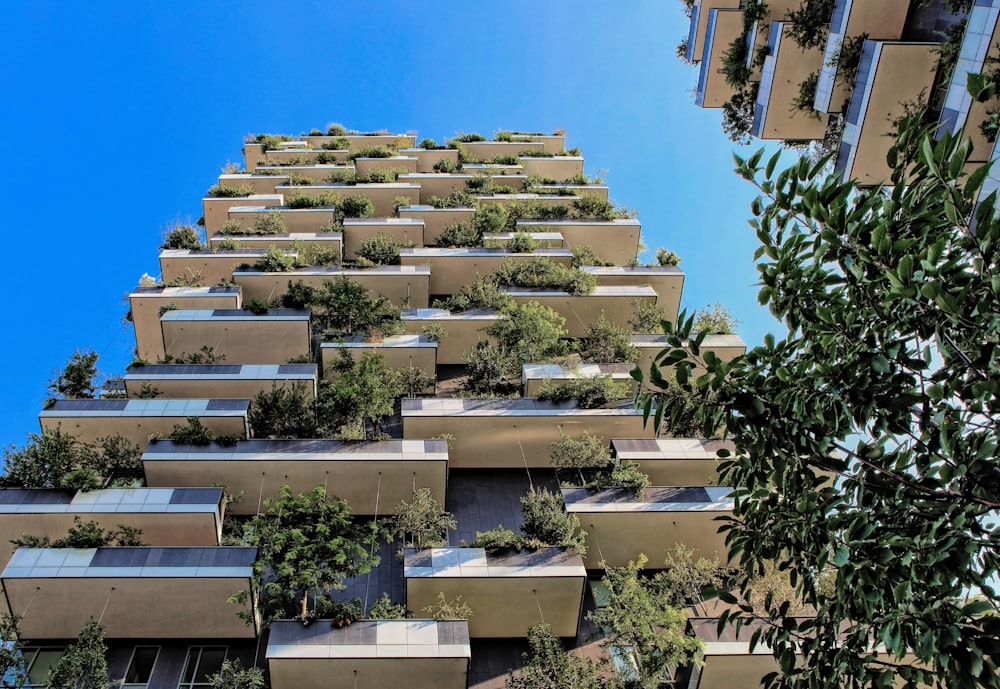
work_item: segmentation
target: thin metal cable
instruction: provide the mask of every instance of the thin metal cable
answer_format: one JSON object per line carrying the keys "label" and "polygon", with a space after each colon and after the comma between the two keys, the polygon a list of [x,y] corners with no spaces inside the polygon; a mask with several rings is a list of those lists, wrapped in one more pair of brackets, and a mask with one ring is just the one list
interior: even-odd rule
{"label": "thin metal cable", "polygon": [[262,472],[261,477],[259,492],[257,511],[258,516],[260,514],[262,502],[262,495],[265,473],[266,472]]}
{"label": "thin metal cable", "polygon": [[21,616],[22,617],[26,616],[27,613],[37,594],[40,590],[40,586],[36,586],[36,588],[31,597]]}
{"label": "thin metal cable", "polygon": [[[375,546],[377,541],[377,525],[380,495],[380,491],[382,472],[379,471],[376,497],[372,539],[370,550],[369,561],[373,558]],[[373,567],[370,567],[367,574],[364,609],[367,613],[370,591],[370,580]]]}
{"label": "thin metal cable", "polygon": [[109,604],[111,595],[115,589],[115,587],[111,587],[110,589],[103,608],[98,620],[99,625],[103,619],[103,615],[104,615]]}
{"label": "thin metal cable", "polygon": [[533,481],[532,480],[529,467],[528,466],[522,444],[519,439],[518,442],[520,452],[524,466],[525,467],[529,482],[529,488],[534,491]]}
{"label": "thin metal cable", "polygon": [[537,595],[537,590],[533,589],[532,591],[539,613],[541,621],[544,625],[545,621],[544,617]]}

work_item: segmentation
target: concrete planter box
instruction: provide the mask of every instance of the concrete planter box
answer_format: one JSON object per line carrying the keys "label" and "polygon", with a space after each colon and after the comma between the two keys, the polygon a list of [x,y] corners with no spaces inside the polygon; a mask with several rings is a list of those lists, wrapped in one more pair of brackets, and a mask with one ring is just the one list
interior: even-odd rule
{"label": "concrete planter box", "polygon": [[226,239],[232,239],[237,241],[246,248],[251,249],[265,250],[272,246],[287,250],[299,247],[303,248],[307,253],[313,249],[331,250],[342,256],[343,233],[339,232],[291,232],[285,233],[264,235],[240,234],[217,234],[209,239],[209,244],[213,249]]}
{"label": "concrete planter box", "polygon": [[417,610],[436,602],[441,592],[449,601],[460,595],[475,613],[468,621],[471,638],[525,638],[529,628],[543,621],[551,625],[554,633],[562,637],[576,637],[586,583],[586,572],[579,554],[554,548],[488,554],[484,549],[444,547],[419,550],[407,547],[403,558],[407,608]]}
{"label": "concrete planter box", "polygon": [[165,355],[160,324],[160,309],[168,305],[181,309],[238,309],[242,307],[241,293],[239,287],[189,287],[167,288],[152,287],[135,289],[129,296],[129,300],[136,340],[136,355],[147,362],[155,362]]}
{"label": "concrete planter box", "polygon": [[[746,345],[738,335],[731,334],[729,335],[707,335],[703,341],[701,347],[702,352],[711,351],[719,358],[725,361],[730,361],[734,358],[746,352]],[[642,371],[647,372],[658,354],[667,347],[664,335],[634,334],[632,344],[641,352],[638,364]],[[698,366],[693,369],[693,375],[700,375],[705,372],[702,367]]]}
{"label": "concrete planter box", "polygon": [[257,167],[275,165],[280,166],[289,165],[293,161],[299,161],[299,164],[309,165],[314,164],[320,153],[333,154],[336,163],[341,164],[350,162],[348,150],[337,150],[327,151],[323,149],[283,149],[268,151],[265,155],[264,159]]}
{"label": "concrete planter box", "polygon": [[163,399],[214,398],[253,399],[257,394],[277,388],[290,389],[294,387],[302,390],[307,399],[315,398],[318,376],[318,367],[314,364],[281,364],[259,365],[222,364],[186,365],[180,364],[150,364],[142,366],[129,366],[124,377],[125,390],[129,398],[135,398],[146,384],[159,390]]}
{"label": "concrete planter box", "polygon": [[477,276],[488,276],[500,268],[505,259],[516,261],[529,261],[536,257],[545,257],[560,265],[571,266],[572,256],[570,249],[537,249],[530,253],[514,253],[502,248],[411,248],[400,250],[401,265],[429,265],[431,270],[430,285],[430,293],[436,295],[450,295],[460,292],[464,286],[471,284]]}
{"label": "concrete planter box", "polygon": [[[513,165],[509,165],[486,163],[463,164],[463,172],[475,176],[487,176],[494,177],[496,183],[518,189],[523,189],[527,175],[520,164]],[[518,179],[522,184],[516,183]],[[515,180],[508,180],[513,177]]]}
{"label": "concrete planter box", "polygon": [[406,148],[398,150],[400,155],[408,157],[415,157],[417,160],[417,165],[416,172],[433,172],[434,165],[443,160],[447,160],[457,164],[458,160],[458,153],[457,149],[437,149]]}
{"label": "concrete planter box", "polygon": [[227,485],[227,491],[244,495],[244,501],[228,505],[228,512],[239,515],[255,515],[262,500],[278,498],[282,485],[289,485],[296,494],[324,485],[329,493],[346,500],[355,514],[384,516],[391,513],[400,502],[411,499],[413,487],[430,489],[436,500],[444,504],[448,465],[447,441],[441,440],[394,440],[354,443],[323,439],[293,440],[253,439],[227,446],[211,443],[207,445],[187,445],[165,440],[150,441],[141,460],[150,485],[201,486],[209,475]]}
{"label": "concrete planter box", "polygon": [[[437,355],[437,343],[423,335],[396,335],[387,337],[377,342],[366,341],[359,337],[346,338],[339,342],[325,342],[321,344],[321,360],[324,376],[331,375],[330,366],[340,358],[341,351],[345,351],[357,362],[367,353],[382,355],[387,367],[400,369],[413,367],[418,368],[432,375],[436,375]],[[423,392],[429,394],[434,394],[433,386]]]}
{"label": "concrete planter box", "polygon": [[524,140],[511,142],[499,141],[485,141],[461,143],[458,145],[463,147],[471,154],[485,161],[490,160],[497,156],[516,156],[520,152],[527,149],[545,151],[545,144],[541,141]]}
{"label": "concrete planter box", "polygon": [[533,142],[531,145],[523,146],[522,151],[526,148],[533,148],[535,143],[541,143],[543,151],[554,155],[560,153],[565,147],[565,134],[554,134],[548,135],[513,132],[513,138],[516,143]]}
{"label": "concrete planter box", "polygon": [[[603,200],[608,200],[609,194],[609,189],[607,185],[601,184],[547,184],[536,187],[544,195],[558,195],[561,190],[569,190],[573,192],[573,196],[585,196],[583,195],[595,196]],[[571,203],[574,197],[570,196],[568,201]]]}
{"label": "concrete planter box", "polygon": [[365,178],[374,170],[378,169],[393,170],[404,170],[408,172],[417,172],[418,162],[417,157],[405,156],[395,156],[388,158],[356,158],[354,162],[357,172],[357,178]]}
{"label": "concrete planter box", "polygon": [[[566,245],[561,234],[557,232],[524,232],[536,242],[537,248],[566,248]],[[483,233],[483,239],[486,247],[495,247],[504,248],[518,233],[516,232],[497,232],[493,233]]]}
{"label": "concrete planter box", "polygon": [[584,160],[582,156],[572,156],[532,157],[526,156],[519,159],[525,174],[533,174],[559,181],[569,179],[583,172]]}
{"label": "concrete planter box", "polygon": [[666,310],[668,320],[676,323],[685,275],[682,270],[674,266],[611,266],[609,267],[584,267],[583,270],[596,276],[599,286],[649,286],[657,293],[656,303]]}
{"label": "concrete planter box", "polygon": [[413,218],[347,218],[343,220],[344,255],[345,259],[357,259],[357,251],[364,241],[382,234],[402,245],[422,245],[424,237],[424,225],[421,220]]}
{"label": "concrete planter box", "polygon": [[485,330],[502,317],[493,309],[481,309],[454,313],[440,309],[404,309],[401,313],[407,333],[418,335],[429,325],[439,325],[445,329],[447,334],[437,345],[437,365],[465,364],[463,354],[471,349],[478,341],[490,339]]}
{"label": "concrete planter box", "polygon": [[232,188],[237,189],[249,187],[253,194],[259,194],[274,195],[276,186],[287,183],[287,175],[241,174],[221,174],[218,179],[218,186],[225,188]]}
{"label": "concrete planter box", "polygon": [[340,629],[325,619],[305,628],[299,621],[276,621],[271,625],[266,654],[271,688],[276,689],[298,689],[311,686],[346,687],[358,686],[385,687],[409,686],[419,677],[420,685],[440,689],[466,689],[471,655],[467,622],[463,620],[442,621],[421,619],[402,620],[364,620]]}
{"label": "concrete planter box", "polygon": [[573,295],[566,292],[508,287],[503,290],[510,294],[519,305],[534,301],[553,309],[566,320],[565,327],[569,337],[585,337],[588,328],[603,313],[609,322],[625,327],[634,310],[633,302],[638,301],[654,304],[658,301],[656,292],[649,286],[631,286],[610,287],[598,286],[592,293],[583,295]]}
{"label": "concrete planter box", "polygon": [[307,143],[310,149],[319,149],[323,143],[346,137],[350,144],[350,150],[355,150],[366,147],[381,147],[393,150],[404,148],[412,148],[415,144],[415,136],[407,134],[394,134],[389,133],[374,135],[348,134],[342,137],[336,136],[304,136],[300,138]]}
{"label": "concrete planter box", "polygon": [[823,139],[827,126],[826,117],[815,117],[798,109],[794,100],[799,96],[800,84],[808,77],[822,68],[824,52],[821,48],[802,50],[788,32],[791,26],[789,22],[775,21],[770,24],[768,43],[770,52],[765,61],[751,133],[760,139],[801,140]]}
{"label": "concrete planter box", "polygon": [[[287,180],[292,175],[297,175],[305,179],[311,180],[315,184],[324,184],[327,177],[333,172],[354,174],[355,170],[354,165],[324,164],[301,164],[297,165],[287,165],[275,166],[259,165],[257,170],[266,174],[283,175]],[[287,181],[282,184],[287,185],[291,183]]]}
{"label": "concrete planter box", "polygon": [[694,438],[650,438],[630,439],[614,438],[611,442],[612,455],[620,462],[630,461],[638,464],[641,471],[649,476],[653,485],[668,486],[703,486],[718,482],[717,466],[718,462],[717,451],[724,448],[734,452],[732,442]]}
{"label": "concrete planter box", "polygon": [[482,206],[497,204],[507,206],[516,201],[520,202],[529,201],[533,201],[544,207],[548,208],[561,206],[571,209],[574,196],[570,196],[529,193],[507,194],[494,194],[477,195],[478,202]]}
{"label": "concrete planter box", "polygon": [[399,218],[418,218],[424,221],[424,237],[423,246],[429,246],[433,245],[437,236],[449,225],[463,222],[471,224],[476,211],[470,207],[463,207],[439,209],[423,205],[412,205],[399,208]]}
{"label": "concrete planter box", "polygon": [[227,601],[237,591],[250,588],[256,547],[145,547],[129,548],[113,547],[82,549],[19,548],[0,576],[10,608],[21,612],[30,608],[20,621],[19,630],[27,640],[73,640],[87,621],[100,619],[108,639],[253,639],[258,631],[258,623],[246,624],[236,613],[252,611],[251,602],[235,605]]}
{"label": "concrete planter box", "polygon": [[309,310],[271,309],[259,315],[247,310],[217,310],[175,310],[164,313],[160,320],[166,353],[176,356],[200,351],[206,345],[211,347],[216,355],[224,356],[226,364],[283,364],[290,359],[308,356],[310,352],[310,314]]}
{"label": "concrete planter box", "polygon": [[717,533],[721,523],[715,518],[732,514],[733,501],[726,497],[732,490],[727,487],[709,486],[705,487],[649,487],[642,498],[636,498],[633,492],[614,488],[594,491],[584,488],[563,488],[562,492],[568,513],[577,515],[586,533],[587,555],[584,560],[588,568],[597,568],[603,559],[609,568],[623,566],[643,553],[650,557],[649,569],[663,569],[663,553],[681,543],[694,550],[694,557],[726,557],[728,551],[723,534]]}
{"label": "concrete planter box", "polygon": [[419,172],[417,173],[400,174],[399,181],[418,185],[420,189],[418,202],[424,204],[432,197],[436,196],[442,198],[447,197],[454,191],[460,191],[466,189],[466,182],[473,177],[468,173],[453,173]]}
{"label": "concrete planter box", "polygon": [[564,238],[566,247],[589,246],[600,259],[618,266],[626,265],[636,258],[641,228],[639,221],[634,219],[617,219],[608,221],[584,219],[571,219],[537,220],[525,219],[517,221],[516,229],[531,228],[537,231],[542,230],[560,233]]}
{"label": "concrete planter box", "polygon": [[609,408],[578,409],[573,402],[553,403],[528,398],[490,400],[468,399],[402,399],[403,438],[424,438],[446,433],[454,435],[449,465],[455,468],[497,468],[550,467],[550,444],[565,435],[578,436],[587,430],[609,442],[612,437],[653,437],[652,427],[644,428],[642,412],[634,409],[631,400]]}
{"label": "concrete planter box", "polygon": [[301,282],[320,289],[325,282],[347,277],[361,284],[372,293],[385,295],[393,304],[401,306],[408,304],[416,308],[427,307],[429,296],[430,269],[425,266],[381,266],[359,269],[348,269],[332,266],[297,269],[290,272],[265,272],[253,269],[242,269],[235,272],[232,279],[242,288],[245,300],[258,299],[268,301],[287,293],[289,283]]}
{"label": "concrete planter box", "polygon": [[231,198],[206,196],[202,200],[205,232],[209,236],[220,231],[229,218],[229,212],[231,208],[241,206],[282,206],[284,197],[279,193],[273,194],[256,194],[246,197],[235,197]]}
{"label": "concrete planter box", "polygon": [[[725,55],[732,42],[743,34],[743,14],[737,2],[732,9],[709,7],[703,1],[697,20],[704,20],[710,28],[701,34],[701,38],[709,42],[699,47],[695,60],[700,60],[698,81],[695,92],[695,105],[706,108],[719,108],[732,97],[734,90],[726,81],[721,71]],[[731,0],[717,1],[713,4],[733,4]]]}
{"label": "concrete planter box", "polygon": [[634,366],[633,364],[582,364],[574,368],[569,368],[556,364],[525,364],[522,368],[522,379],[523,393],[525,397],[536,397],[539,389],[546,383],[560,383],[582,378],[610,377],[614,382],[632,383],[632,379],[630,373]]}
{"label": "concrete planter box", "polygon": [[94,442],[105,436],[121,435],[143,448],[151,435],[168,436],[176,425],[186,425],[188,417],[197,417],[202,424],[217,435],[231,435],[244,438],[248,436],[247,415],[249,400],[205,399],[169,400],[165,399],[88,399],[84,400],[58,400],[38,414],[42,431],[62,430],[82,442]]}
{"label": "concrete planter box", "polygon": [[262,144],[254,143],[245,143],[243,147],[243,153],[245,162],[244,166],[247,171],[252,172],[256,169],[258,162],[264,158],[264,148]]}
{"label": "concrete planter box", "polygon": [[265,254],[265,250],[247,249],[215,252],[177,249],[161,251],[159,260],[162,280],[168,282],[177,278],[195,275],[203,285],[211,285],[230,281],[234,270],[241,265],[252,265]]}
{"label": "concrete planter box", "polygon": [[394,216],[394,202],[397,197],[406,197],[412,205],[419,202],[420,186],[404,183],[336,185],[323,184],[300,186],[278,185],[277,192],[287,196],[296,193],[311,197],[319,196],[323,194],[334,195],[337,199],[360,194],[371,200],[375,206],[375,216],[382,217]]}

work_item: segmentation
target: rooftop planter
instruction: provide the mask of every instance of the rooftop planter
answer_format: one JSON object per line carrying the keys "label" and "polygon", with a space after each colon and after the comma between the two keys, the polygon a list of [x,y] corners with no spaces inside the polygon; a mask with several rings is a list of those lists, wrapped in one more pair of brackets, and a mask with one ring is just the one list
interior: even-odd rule
{"label": "rooftop planter", "polygon": [[709,485],[718,480],[717,451],[724,448],[733,451],[733,444],[725,441],[694,438],[643,438],[631,439],[615,438],[611,440],[612,455],[620,462],[628,461],[638,464],[641,471],[649,476],[653,485],[690,486]]}
{"label": "rooftop planter", "polygon": [[263,313],[254,313],[248,310],[215,309],[211,310],[175,310],[164,313],[160,319],[166,353],[175,357],[200,351],[204,346],[209,346],[217,356],[223,356],[226,364],[282,364],[290,359],[306,356],[310,354],[310,314],[309,310],[270,309]]}
{"label": "rooftop planter", "polygon": [[656,304],[664,308],[671,322],[676,322],[685,275],[681,269],[675,266],[656,266],[607,266],[583,267],[583,271],[596,275],[599,286],[636,286],[647,285],[653,288],[657,295]]}
{"label": "rooftop planter", "polygon": [[147,361],[157,361],[165,355],[160,321],[160,308],[167,307],[185,309],[238,309],[243,305],[239,287],[180,287],[174,288],[156,287],[154,288],[139,288],[129,295],[130,312],[136,338],[136,356]]}
{"label": "rooftop planter", "polygon": [[226,398],[247,399],[276,388],[301,387],[309,400],[315,397],[318,375],[317,365],[313,364],[269,364],[265,365],[213,364],[192,365],[188,364],[149,364],[128,367],[124,379],[127,397],[134,398],[147,386],[157,388],[162,398]]}
{"label": "rooftop planter", "polygon": [[638,249],[641,226],[638,220],[632,219],[599,220],[593,219],[554,219],[541,221],[528,219],[517,220],[517,229],[535,228],[560,233],[569,247],[588,246],[602,259],[615,265],[626,265],[635,259]]}
{"label": "rooftop planter", "polygon": [[287,182],[287,175],[261,174],[221,174],[218,179],[218,187],[225,189],[250,189],[253,194],[274,195],[276,186]]}
{"label": "rooftop planter", "polygon": [[537,257],[544,257],[568,267],[572,261],[572,252],[568,249],[537,249],[531,252],[515,253],[503,248],[405,248],[400,250],[401,265],[429,265],[431,270],[430,285],[430,293],[436,295],[447,295],[456,294],[473,281],[477,275],[490,275],[500,268],[505,259],[516,261],[530,261]]}
{"label": "rooftop planter", "polygon": [[399,155],[386,158],[371,158],[359,157],[354,160],[358,178],[365,178],[374,170],[380,169],[395,170],[404,170],[407,172],[417,172],[418,160],[416,157],[407,155]]}
{"label": "rooftop planter", "polygon": [[143,448],[151,435],[168,436],[176,425],[185,425],[189,417],[197,417],[201,424],[216,435],[225,436],[248,437],[247,414],[250,400],[218,399],[185,399],[181,400],[153,399],[83,399],[79,400],[57,400],[38,414],[42,431],[54,431],[58,429],[85,443],[94,442],[103,437],[120,435]]}
{"label": "rooftop planter", "polygon": [[822,139],[826,134],[827,118],[814,113],[812,109],[814,94],[803,110],[796,105],[801,93],[800,86],[810,76],[818,73],[823,64],[823,51],[819,48],[802,49],[788,32],[789,22],[771,21],[767,45],[769,53],[764,63],[751,132],[757,138],[768,140],[809,140]]}
{"label": "rooftop planter", "polygon": [[206,475],[225,484],[228,492],[245,495],[243,501],[229,505],[226,510],[237,515],[256,515],[259,501],[278,497],[281,485],[288,485],[297,493],[325,484],[329,493],[347,500],[356,515],[390,514],[399,502],[412,500],[412,488],[428,488],[439,502],[444,503],[449,454],[446,441],[421,439],[352,443],[324,439],[294,440],[253,439],[223,446],[217,443],[190,445],[164,440],[150,441],[141,459],[149,485],[192,486],[203,485]]}
{"label": "rooftop planter", "polygon": [[634,311],[633,302],[638,301],[655,304],[657,300],[657,293],[649,286],[598,286],[589,294],[576,295],[561,291],[506,287],[502,290],[511,295],[516,303],[522,304],[534,301],[553,309],[566,320],[565,327],[570,337],[584,337],[589,327],[603,313],[609,322],[624,327]]}
{"label": "rooftop planter", "polygon": [[609,567],[619,567],[635,560],[641,552],[650,556],[649,568],[663,568],[662,555],[680,542],[693,549],[695,558],[703,556],[711,559],[717,554],[724,557],[728,551],[723,534],[718,533],[720,523],[716,517],[732,514],[733,501],[726,497],[731,491],[729,487],[708,486],[704,487],[648,487],[640,498],[633,491],[613,488],[594,491],[584,488],[562,488],[567,513],[577,515],[586,534],[587,554],[585,561],[588,568],[597,568],[603,559]]}
{"label": "rooftop planter", "polygon": [[548,382],[555,383],[564,382],[581,378],[609,377],[616,382],[633,382],[630,373],[633,368],[634,364],[584,364],[574,367],[567,367],[557,364],[525,364],[522,368],[522,375],[523,393],[525,397],[536,397],[539,389]]}
{"label": "rooftop planter", "polygon": [[226,239],[238,242],[244,248],[264,250],[272,246],[287,250],[300,247],[305,250],[307,258],[312,250],[318,250],[342,256],[343,232],[287,232],[286,233],[262,235],[258,234],[217,234],[209,238],[209,244],[215,251]]}
{"label": "rooftop planter", "polygon": [[278,185],[277,191],[285,197],[295,194],[309,197],[326,196],[335,199],[341,199],[345,197],[360,194],[370,199],[375,206],[375,216],[388,217],[395,214],[394,202],[400,197],[407,198],[412,205],[419,202],[420,186],[413,184],[399,182],[390,183],[343,185],[320,184],[300,186],[288,185]]}
{"label": "rooftop planter", "polygon": [[408,686],[418,677],[421,685],[441,689],[466,689],[471,655],[468,624],[465,620],[410,620],[364,620],[344,628],[338,628],[323,620],[307,627],[296,621],[277,621],[271,624],[266,653],[271,687],[275,689],[297,689],[310,686]]}
{"label": "rooftop planter", "polygon": [[[705,337],[700,348],[702,352],[711,351],[720,359],[728,361],[746,352],[746,344],[738,335],[732,334],[721,335],[711,334]],[[643,334],[634,334],[632,345],[638,349],[640,354],[638,365],[644,371],[648,371],[656,356],[667,347],[665,335]],[[696,376],[705,372],[701,366],[693,368],[692,374]]]}
{"label": "rooftop planter", "polygon": [[700,60],[698,80],[695,95],[695,105],[707,108],[721,108],[733,94],[734,90],[727,82],[722,70],[725,55],[733,42],[743,34],[743,13],[737,7],[732,9],[719,9],[706,7],[703,3],[698,15],[698,20],[706,19],[707,29],[701,37],[704,41],[702,50],[697,53],[695,59]]}
{"label": "rooftop planter", "polygon": [[492,309],[479,309],[453,313],[442,309],[404,309],[401,313],[406,333],[418,335],[424,333],[426,328],[439,326],[445,330],[446,334],[437,344],[437,365],[465,364],[463,354],[470,349],[479,341],[489,337],[485,331],[491,324],[502,317]]}
{"label": "rooftop planter", "polygon": [[556,156],[550,157],[541,157],[527,156],[520,158],[520,164],[525,174],[532,175],[538,175],[544,178],[549,178],[557,180],[566,180],[583,173],[584,158],[580,156]]}
{"label": "rooftop planter", "polygon": [[344,248],[344,256],[348,259],[357,259],[357,251],[364,241],[382,234],[402,246],[413,245],[422,245],[424,238],[424,224],[419,218],[346,218],[343,222]]}
{"label": "rooftop planter", "polygon": [[437,236],[441,234],[446,226],[462,222],[471,223],[476,211],[470,207],[442,208],[435,208],[425,205],[411,205],[399,208],[398,214],[400,218],[418,218],[424,221],[424,240],[421,244],[425,246],[433,245]]}
{"label": "rooftop planter", "polygon": [[574,402],[553,403],[530,399],[402,399],[403,438],[425,438],[448,432],[453,436],[450,463],[454,468],[501,468],[550,468],[550,444],[564,436],[578,436],[587,431],[609,440],[613,437],[652,437],[652,429],[644,427],[641,410],[634,409],[631,401],[595,409],[579,409]]}
{"label": "rooftop planter", "polygon": [[257,299],[268,301],[285,293],[289,284],[301,281],[308,286],[321,287],[324,282],[338,279],[343,275],[362,285],[371,292],[383,294],[396,305],[408,304],[417,308],[424,308],[428,305],[429,293],[430,269],[426,266],[381,266],[353,269],[330,266],[303,268],[288,272],[267,272],[252,268],[239,269],[233,273],[233,281],[242,288],[245,300]]}
{"label": "rooftop planter", "polygon": [[212,285],[221,282],[227,283],[231,280],[234,269],[243,264],[252,264],[265,255],[265,251],[257,249],[241,249],[215,252],[208,250],[169,249],[161,251],[159,259],[162,279],[165,283],[180,278],[196,275],[202,284]]}
{"label": "rooftop planter", "polygon": [[[226,600],[241,589],[249,588],[256,548],[226,547],[111,547],[90,549],[18,548],[0,576],[10,610],[25,611],[19,625],[23,638],[35,640],[73,639],[88,620],[99,619],[109,639],[243,639],[256,637],[257,623],[249,625],[237,616],[240,611],[252,613],[249,604],[234,605]],[[155,602],[155,614],[142,614],[150,611],[151,602]]]}
{"label": "rooftop planter", "polygon": [[49,489],[0,488],[0,567],[4,567],[16,549],[10,542],[26,534],[54,541],[65,537],[77,517],[83,521],[95,521],[101,529],[112,530],[124,524],[142,530],[142,542],[157,546],[218,546],[222,525],[222,488],[186,488],[117,488],[78,492]]}
{"label": "rooftop planter", "polygon": [[554,548],[490,553],[480,548],[441,547],[420,550],[407,548],[403,557],[407,607],[413,611],[434,604],[442,593],[448,601],[460,596],[475,614],[468,621],[470,638],[525,638],[529,627],[544,622],[550,624],[555,634],[562,637],[576,637],[586,582],[586,572],[579,554]]}
{"label": "rooftop planter", "polygon": [[[341,351],[346,351],[355,361],[359,361],[366,353],[381,354],[387,367],[396,368],[418,368],[432,375],[436,374],[438,343],[425,335],[405,334],[384,337],[378,341],[367,341],[361,337],[346,338],[342,341],[321,343],[320,348],[322,365],[325,373],[332,362],[339,359]],[[424,392],[433,393],[433,387]]]}
{"label": "rooftop planter", "polygon": [[254,194],[247,197],[219,197],[207,196],[202,199],[205,232],[209,235],[220,232],[229,218],[229,212],[231,208],[241,206],[281,206],[283,202],[283,197],[280,192],[272,194]]}
{"label": "rooftop planter", "polygon": [[443,160],[448,161],[454,164],[458,162],[458,150],[445,148],[437,149],[409,148],[399,149],[399,155],[410,157],[415,157],[417,160],[416,172],[420,172],[425,173],[434,171],[434,165]]}

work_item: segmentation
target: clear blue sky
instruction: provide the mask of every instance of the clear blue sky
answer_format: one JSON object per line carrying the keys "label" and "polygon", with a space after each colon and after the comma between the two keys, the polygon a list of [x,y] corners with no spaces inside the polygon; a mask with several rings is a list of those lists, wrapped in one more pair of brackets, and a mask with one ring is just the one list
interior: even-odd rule
{"label": "clear blue sky", "polygon": [[102,371],[121,374],[134,346],[131,329],[122,326],[126,295],[144,272],[158,275],[157,249],[161,225],[177,217],[198,219],[201,198],[227,160],[241,160],[241,137],[248,132],[298,133],[336,121],[355,129],[411,130],[440,140],[460,130],[490,134],[500,128],[538,130],[566,127],[569,145],[582,147],[588,173],[605,168],[613,199],[638,209],[647,245],[676,250],[687,275],[682,305],[694,309],[716,300],[728,304],[743,322],[739,332],[752,347],[776,324],[755,302],[754,235],[746,222],[753,189],[732,174],[732,146],[719,129],[719,113],[694,107],[691,94],[697,72],[674,59],[674,47],[688,27],[677,0],[508,0],[483,5],[462,0],[339,0],[335,2],[59,2],[35,0],[7,7],[5,40],[0,45],[1,122],[8,135],[3,173],[7,204],[4,226],[8,258],[0,277],[9,312],[0,345],[5,365],[0,392],[0,444],[23,444],[26,432],[35,431],[46,382],[77,347],[99,351]]}

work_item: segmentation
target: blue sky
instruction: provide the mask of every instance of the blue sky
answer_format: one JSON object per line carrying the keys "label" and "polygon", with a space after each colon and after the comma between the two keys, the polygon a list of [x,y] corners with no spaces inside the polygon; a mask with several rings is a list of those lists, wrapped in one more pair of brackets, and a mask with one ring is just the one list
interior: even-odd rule
{"label": "blue sky", "polygon": [[89,347],[101,355],[99,366],[109,374],[121,373],[131,357],[132,332],[121,324],[126,296],[143,273],[158,274],[157,249],[162,225],[176,218],[195,220],[201,215],[200,199],[227,160],[241,160],[241,138],[248,132],[298,133],[336,121],[356,130],[412,131],[441,140],[460,130],[490,134],[498,129],[567,130],[567,146],[582,147],[588,173],[606,168],[612,198],[638,210],[646,244],[676,250],[687,275],[682,305],[692,309],[717,301],[727,304],[744,323],[738,331],[751,346],[777,325],[756,303],[753,232],[746,221],[754,189],[731,173],[733,146],[719,129],[719,112],[695,108],[691,94],[697,72],[674,58],[674,47],[688,27],[677,0],[533,0],[484,4],[447,0],[339,0],[335,2],[57,2],[37,0],[7,8],[7,35],[0,46],[0,76],[4,97],[0,120],[8,135],[5,180],[7,261],[0,278],[10,315],[0,344],[6,368],[0,390],[0,444],[22,444],[28,431],[34,432],[47,381],[77,348]]}

